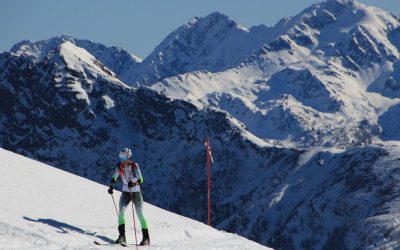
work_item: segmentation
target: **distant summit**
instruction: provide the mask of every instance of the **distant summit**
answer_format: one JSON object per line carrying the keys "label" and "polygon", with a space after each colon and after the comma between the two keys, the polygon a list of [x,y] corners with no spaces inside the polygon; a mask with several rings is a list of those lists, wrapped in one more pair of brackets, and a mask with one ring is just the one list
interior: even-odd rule
{"label": "distant summit", "polygon": [[143,62],[137,69],[130,72],[131,76],[128,80],[129,83],[146,84],[154,83],[167,77],[198,70],[205,70],[216,72],[238,65],[242,61],[269,39],[269,29],[264,26],[249,30],[239,25],[220,12],[215,12],[205,17],[196,17],[167,36]]}
{"label": "distant summit", "polygon": [[37,61],[41,60],[50,53],[50,51],[54,50],[64,42],[68,41],[86,50],[94,56],[103,64],[110,69],[122,79],[128,70],[134,68],[140,64],[142,60],[138,57],[131,54],[122,48],[114,47],[107,47],[101,44],[86,40],[78,39],[65,35],[51,38],[51,39],[33,42],[31,41],[23,41],[16,44],[9,51],[19,56],[28,56],[33,57]]}

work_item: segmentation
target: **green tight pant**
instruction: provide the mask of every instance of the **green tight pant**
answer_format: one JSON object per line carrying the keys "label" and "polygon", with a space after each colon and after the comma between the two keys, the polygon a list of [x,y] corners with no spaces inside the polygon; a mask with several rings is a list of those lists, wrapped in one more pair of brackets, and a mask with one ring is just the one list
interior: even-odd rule
{"label": "green tight pant", "polygon": [[[127,192],[122,192],[122,194],[119,201],[119,212],[118,221],[119,225],[125,224],[125,211],[129,203],[133,198],[133,201],[137,215],[139,219],[141,226],[142,229],[148,229],[147,222],[144,216],[143,211],[143,198],[141,192],[131,192],[133,193]],[[131,193],[132,195],[132,199],[131,198]]]}

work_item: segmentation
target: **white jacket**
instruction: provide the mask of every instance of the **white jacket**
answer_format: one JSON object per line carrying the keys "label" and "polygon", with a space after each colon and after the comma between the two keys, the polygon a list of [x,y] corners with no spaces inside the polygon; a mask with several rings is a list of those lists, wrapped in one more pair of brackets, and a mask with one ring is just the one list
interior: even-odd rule
{"label": "white jacket", "polygon": [[[140,192],[140,186],[138,182],[142,183],[143,182],[143,178],[140,171],[139,166],[140,165],[132,161],[128,163],[128,165],[123,165],[122,169],[123,173],[121,177],[120,174],[120,167],[121,163],[118,163],[115,171],[112,177],[115,180],[115,182],[119,175],[120,176],[123,184],[122,192]],[[129,180],[131,180],[134,184],[133,188],[129,188],[128,185]]]}

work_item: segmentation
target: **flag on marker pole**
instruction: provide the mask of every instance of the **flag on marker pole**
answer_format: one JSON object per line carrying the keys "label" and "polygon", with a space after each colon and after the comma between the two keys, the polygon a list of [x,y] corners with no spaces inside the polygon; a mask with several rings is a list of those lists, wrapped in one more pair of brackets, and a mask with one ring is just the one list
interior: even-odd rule
{"label": "flag on marker pole", "polygon": [[208,136],[207,138],[206,136],[205,145],[207,157],[207,160],[211,160],[209,161],[213,162],[212,154],[211,150],[211,146],[209,140]]}

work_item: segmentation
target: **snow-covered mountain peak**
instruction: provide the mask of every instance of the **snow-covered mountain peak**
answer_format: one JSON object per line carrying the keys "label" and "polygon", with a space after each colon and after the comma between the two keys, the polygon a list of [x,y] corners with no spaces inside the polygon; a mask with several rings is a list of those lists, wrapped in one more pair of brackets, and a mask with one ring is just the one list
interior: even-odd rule
{"label": "snow-covered mountain peak", "polygon": [[37,61],[48,55],[50,51],[54,50],[55,49],[61,44],[66,41],[69,41],[74,43],[74,39],[72,37],[64,35],[59,36],[44,40],[34,42],[28,40],[22,41],[16,44],[11,48],[10,52],[15,54],[18,56],[29,56],[34,57],[36,62]]}
{"label": "snow-covered mountain peak", "polygon": [[[227,16],[219,12],[214,12],[204,17],[194,17],[188,22],[177,29],[165,38],[161,43],[155,50],[161,49],[166,46],[171,45],[177,40],[182,39],[188,39],[190,35],[200,35],[199,32],[203,35],[207,35],[206,32],[216,33],[221,32],[225,32],[230,29],[235,28],[239,25]],[[195,40],[191,42],[196,42]]]}
{"label": "snow-covered mountain peak", "polygon": [[[16,43],[9,51],[19,56],[21,55],[32,56],[38,59],[46,55],[49,51],[53,50],[61,44],[68,41],[78,46],[86,49],[90,52],[95,52],[92,54],[97,54],[101,51],[111,49],[117,52],[127,52],[123,49],[118,47],[107,47],[103,45],[89,40],[81,39],[77,39],[71,36],[67,35],[60,35],[52,38],[43,40],[35,41],[26,40]],[[135,55],[130,54],[135,61],[140,62],[143,60]]]}
{"label": "snow-covered mountain peak", "polygon": [[253,52],[258,50],[265,43],[269,40],[271,36],[269,28],[262,25],[249,30],[238,24],[220,12],[214,12],[205,17],[193,18],[187,23],[174,31],[165,38],[135,71],[131,71],[131,76],[128,80],[128,83],[135,84],[151,84],[168,77],[193,71],[200,70],[205,70],[216,72],[236,66],[240,63]]}
{"label": "snow-covered mountain peak", "polygon": [[325,2],[336,2],[342,4],[352,4],[359,1],[355,0],[328,0]]}
{"label": "snow-covered mountain peak", "polygon": [[183,25],[179,28],[173,33],[171,34],[179,34],[183,31],[186,31],[190,29],[195,28],[195,26],[206,28],[208,30],[210,30],[215,29],[220,31],[234,27],[235,27],[248,32],[248,30],[231,19],[226,15],[220,12],[216,11],[215,11],[206,16],[202,17],[197,17],[197,16],[190,19],[187,23]]}
{"label": "snow-covered mountain peak", "polygon": [[124,75],[131,70],[135,69],[142,61],[142,59],[134,55],[119,47],[107,47],[101,44],[88,40],[78,39],[65,35],[54,37],[46,40],[42,40],[34,42],[30,41],[23,41],[16,44],[11,48],[10,52],[18,56],[24,56],[31,57],[34,62],[39,62],[56,50],[65,42],[69,42],[77,47],[84,49],[97,59],[102,64],[115,73],[121,80],[125,80]]}
{"label": "snow-covered mountain peak", "polygon": [[214,12],[204,17],[198,17],[192,18],[189,22],[182,26],[177,29],[168,36],[155,50],[156,51],[160,50],[162,52],[163,50],[175,48],[180,45],[184,45],[188,46],[190,45],[198,47],[205,43],[209,43],[213,40],[221,41],[229,35],[230,30],[239,31],[248,31],[240,27],[237,23],[232,20],[227,16],[219,12]]}
{"label": "snow-covered mountain peak", "polygon": [[[294,17],[283,19],[274,27],[280,30],[280,35],[288,34],[292,40],[303,46],[303,44],[310,45],[312,38],[316,38],[319,44],[327,44],[322,40],[326,40],[330,35],[335,38],[327,39],[331,42],[340,37],[349,32],[358,26],[362,25],[371,28],[372,32],[377,33],[373,35],[380,37],[384,33],[394,28],[399,26],[398,20],[391,14],[381,9],[374,7],[362,4],[357,1],[347,0],[331,0],[312,5]],[[305,43],[306,40],[310,40],[310,43]]]}
{"label": "snow-covered mountain peak", "polygon": [[327,6],[335,7],[340,6],[352,7],[356,4],[360,4],[359,3],[357,0],[327,0],[327,1],[320,3]]}
{"label": "snow-covered mountain peak", "polygon": [[238,28],[244,31],[248,30],[244,28],[231,19],[226,15],[220,12],[216,11],[204,17],[198,19],[198,21],[199,25],[206,26],[213,26],[218,29],[222,29],[231,28],[233,27]]}
{"label": "snow-covered mountain peak", "polygon": [[267,60],[276,62],[279,58],[281,66],[308,61],[312,64],[322,65],[329,61],[337,67],[358,71],[386,61],[393,62],[400,56],[395,37],[400,23],[397,17],[381,9],[363,4],[356,1],[337,1],[333,0],[314,4],[295,16],[290,18],[282,19],[273,29],[277,31],[274,38],[259,51],[259,55]]}

